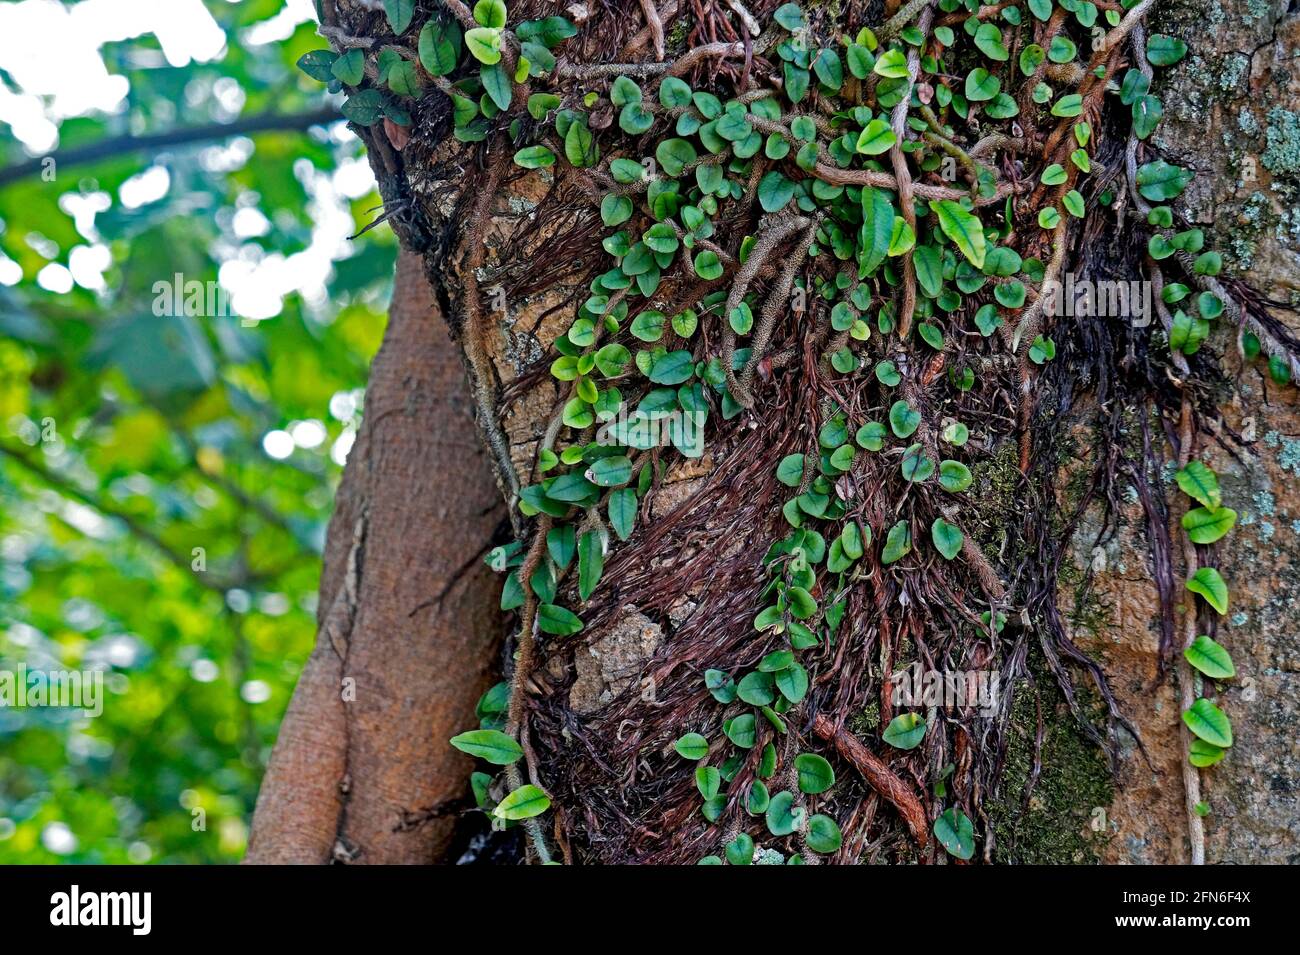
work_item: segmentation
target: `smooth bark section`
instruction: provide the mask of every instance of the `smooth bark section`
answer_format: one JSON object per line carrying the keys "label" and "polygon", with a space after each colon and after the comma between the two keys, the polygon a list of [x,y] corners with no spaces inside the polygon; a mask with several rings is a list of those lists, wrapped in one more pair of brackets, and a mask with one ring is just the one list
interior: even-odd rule
{"label": "smooth bark section", "polygon": [[439,862],[452,839],[455,815],[444,814],[445,805],[465,795],[472,761],[447,745],[448,737],[475,725],[474,704],[491,682],[499,631],[498,584],[478,556],[504,516],[488,460],[477,435],[463,370],[416,255],[401,254],[388,327],[372,369],[363,425],[346,467],[326,544],[317,641],[285,717],[258,799],[246,862],[319,864],[334,861],[395,864]]}

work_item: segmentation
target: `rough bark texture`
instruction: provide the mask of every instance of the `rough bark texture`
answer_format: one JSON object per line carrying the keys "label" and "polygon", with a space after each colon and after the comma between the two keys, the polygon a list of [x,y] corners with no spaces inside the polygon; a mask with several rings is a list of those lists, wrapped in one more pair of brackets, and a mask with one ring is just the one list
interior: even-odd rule
{"label": "rough bark texture", "polygon": [[427,863],[440,860],[450,844],[455,816],[444,813],[462,794],[472,762],[445,744],[446,739],[473,722],[476,701],[492,681],[500,629],[496,585],[479,557],[505,515],[473,422],[461,366],[416,256],[404,253],[399,262],[388,328],[371,373],[363,427],[348,461],[329,532],[322,578],[318,640],[287,712],[258,801],[247,860],[254,863]]}
{"label": "rough bark texture", "polygon": [[[1300,651],[1295,624],[1300,595],[1300,402],[1294,389],[1270,382],[1259,361],[1243,368],[1225,335],[1213,344],[1228,353],[1227,370],[1238,377],[1232,393],[1224,395],[1225,431],[1241,435],[1242,448],[1222,433],[1223,445],[1206,435],[1204,460],[1222,477],[1224,504],[1239,512],[1238,528],[1219,545],[1219,561],[1231,586],[1232,604],[1216,638],[1233,654],[1239,676],[1217,700],[1232,721],[1237,742],[1222,763],[1201,773],[1202,798],[1210,805],[1205,824],[1207,863],[1251,864],[1300,862],[1300,749],[1295,742],[1300,721]],[[1191,53],[1159,83],[1167,117],[1154,138],[1170,160],[1195,169],[1198,176],[1174,208],[1206,231],[1207,243],[1224,251],[1228,270],[1278,301],[1297,305],[1300,280],[1300,8],[1283,0],[1182,0],[1158,4],[1151,28],[1183,37]],[[1101,653],[1124,707],[1137,724],[1151,757],[1150,765],[1132,746],[1115,781],[1115,800],[1103,818],[1081,805],[1080,818],[1106,821],[1105,860],[1129,863],[1165,863],[1186,861],[1186,821],[1182,801],[1178,690],[1171,680],[1157,681],[1158,604],[1148,569],[1136,508],[1126,533],[1101,555],[1093,554],[1087,527],[1078,535],[1076,570],[1098,560],[1101,602],[1081,616],[1092,619],[1092,647]],[[1277,308],[1272,313],[1294,332],[1300,332],[1300,315]]]}
{"label": "rough bark texture", "polygon": [[[1004,783],[1024,861],[1181,862],[1187,856],[1177,684],[1157,670],[1160,613],[1139,511],[1121,514],[1123,533],[1098,555],[1092,544],[1098,527],[1079,528],[1073,571],[1095,571],[1096,592],[1073,605],[1072,579],[1060,580],[1061,607],[1071,612],[1071,634],[1102,660],[1124,712],[1138,725],[1147,755],[1131,740],[1112,789],[1100,752],[1082,738],[1066,704],[1039,706],[1022,694]],[[1219,635],[1236,659],[1241,678],[1219,699],[1237,726],[1238,743],[1223,763],[1203,774],[1210,862],[1294,861],[1297,833],[1296,677],[1298,653],[1291,628],[1300,564],[1300,498],[1292,475],[1300,475],[1300,413],[1294,391],[1266,384],[1257,364],[1243,370],[1233,394],[1224,394],[1226,426],[1240,433],[1248,451],[1213,449],[1204,459],[1223,475],[1226,504],[1242,513],[1241,527],[1218,548],[1235,604]],[[550,643],[530,688],[559,729],[538,747],[558,776],[576,749],[567,711],[593,714],[634,686],[652,692],[699,662],[672,654],[673,642],[709,625],[745,627],[755,608],[728,580],[746,583],[771,535],[762,522],[775,511],[749,480],[792,447],[806,395],[782,394],[785,424],[725,446],[716,458],[673,464],[641,512],[649,524],[707,511],[713,523],[678,547],[676,564],[631,558],[619,567],[624,584],[595,594],[586,632],[577,639]],[[557,250],[519,237],[535,219],[554,227],[572,213],[577,188],[544,172],[529,178],[512,169],[485,189],[483,170],[457,166],[455,146],[432,148],[416,139],[398,157],[379,131],[369,132],[373,160],[396,226],[432,269],[445,268],[446,305],[500,287],[499,301],[474,318],[487,352],[480,384],[490,389],[514,468],[527,484],[560,393],[538,386],[548,346],[565,328],[585,276],[582,246]],[[1300,186],[1300,118],[1294,114],[1296,18],[1280,0],[1199,0],[1159,8],[1152,29],[1183,34],[1194,53],[1161,82],[1168,120],[1156,144],[1199,174],[1192,189],[1174,204],[1178,212],[1207,226],[1207,240],[1240,266],[1243,278],[1283,299],[1294,290],[1298,231],[1293,190]],[[388,842],[373,821],[396,804],[382,796],[381,777],[430,780],[428,764],[378,763],[394,754],[374,745],[334,758],[355,787],[345,815],[297,816],[310,852],[346,851],[364,833],[377,846]],[[420,547],[437,533],[414,522],[404,538],[365,536],[356,625],[380,626],[369,565],[393,546]],[[346,593],[346,556],[363,498],[342,495],[322,594]],[[681,728],[615,720],[633,739],[626,747],[654,755]],[[1015,523],[1023,506],[1017,481],[999,483],[992,463],[988,509]],[[325,659],[299,690],[303,710],[338,682],[342,669]],[[384,710],[349,711],[334,716],[355,735]],[[444,686],[407,684],[421,706],[442,700]],[[286,729],[313,746],[295,700]],[[439,780],[449,792],[463,792],[464,766]],[[285,755],[276,785],[282,790],[300,769]],[[349,23],[364,23],[361,5],[337,0]],[[355,789],[362,765],[377,788],[363,799]],[[1029,777],[1038,784],[1022,815],[1018,796]],[[457,502],[470,485],[440,478]],[[481,209],[486,219],[462,236],[467,217]],[[1002,837],[1002,813],[993,806],[991,824]],[[579,829],[591,819],[563,818],[559,822]],[[1229,336],[1220,334],[1213,347],[1230,352]],[[663,527],[648,535],[654,545],[673,529]],[[435,228],[424,218],[428,209],[441,215]],[[654,793],[672,830],[669,806]],[[618,41],[627,40],[631,27],[620,23]],[[632,621],[636,633],[614,639]],[[1277,314],[1295,330],[1295,315]],[[381,650],[363,655],[371,667]],[[363,805],[373,822],[358,822]],[[1050,694],[1050,673],[1038,682]]]}

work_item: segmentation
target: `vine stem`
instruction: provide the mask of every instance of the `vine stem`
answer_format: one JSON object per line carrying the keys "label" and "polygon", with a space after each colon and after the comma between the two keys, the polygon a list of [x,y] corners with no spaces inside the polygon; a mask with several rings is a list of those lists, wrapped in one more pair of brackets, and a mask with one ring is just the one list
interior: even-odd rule
{"label": "vine stem", "polygon": [[[533,541],[519,571],[520,586],[529,594],[522,613],[517,643],[515,667],[511,679],[506,732],[519,741],[522,747],[529,751],[524,739],[527,732],[525,698],[527,680],[533,669],[536,646],[537,598],[532,593],[529,581],[540,563],[546,546],[546,538],[552,526],[552,518],[544,514],[538,521]],[[538,858],[543,864],[550,863],[551,857],[540,824],[535,817],[522,821]],[[516,763],[507,767],[507,779],[513,791],[524,784]],[[530,765],[530,776],[536,776]]]}
{"label": "vine stem", "polygon": [[[891,114],[891,127],[896,140],[889,153],[897,186],[901,214],[915,236],[917,223],[913,197],[913,185],[902,148],[905,135],[912,91],[919,72],[920,60],[920,46],[914,46],[909,49],[907,60],[908,83],[903,95]],[[904,258],[904,286],[898,325],[900,342],[909,336],[916,303],[916,272],[912,253],[908,252]],[[896,20],[915,8],[919,9],[916,26],[922,35],[928,36],[933,16],[933,0],[913,0],[895,16]]]}
{"label": "vine stem", "polygon": [[[1201,800],[1199,771],[1187,758],[1192,740],[1192,735],[1184,722],[1180,734],[1182,741],[1182,775],[1184,787],[1191,865],[1205,865],[1205,842],[1203,821],[1196,809]],[[1182,400],[1180,423],[1179,469],[1185,467],[1191,459],[1194,439],[1193,414],[1190,400],[1184,392]],[[1179,679],[1181,712],[1190,709],[1196,701],[1194,677],[1191,667],[1183,655],[1179,653],[1177,666]],[[1183,644],[1185,650],[1197,637],[1197,619],[1194,597],[1188,592],[1184,605],[1183,624]],[[1185,530],[1181,534],[1187,575],[1189,579],[1197,570],[1198,560],[1194,546]]]}
{"label": "vine stem", "polygon": [[496,391],[491,363],[487,350],[481,298],[479,272],[483,266],[486,248],[485,235],[492,208],[503,173],[503,162],[497,161],[490,165],[466,233],[465,243],[467,247],[464,271],[464,303],[465,319],[463,339],[465,358],[470,370],[477,414],[497,463],[497,471],[503,487],[509,493],[508,504],[513,513],[521,487],[510,455],[508,443],[496,418]]}

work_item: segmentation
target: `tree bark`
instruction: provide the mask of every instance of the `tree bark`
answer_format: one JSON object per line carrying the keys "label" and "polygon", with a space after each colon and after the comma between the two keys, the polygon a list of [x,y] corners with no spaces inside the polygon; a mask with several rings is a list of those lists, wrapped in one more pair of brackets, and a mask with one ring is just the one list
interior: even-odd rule
{"label": "tree bark", "polygon": [[246,861],[253,863],[429,863],[441,860],[452,842],[457,802],[473,761],[445,745],[447,738],[474,722],[475,702],[492,681],[500,630],[496,582],[479,558],[505,514],[472,419],[461,367],[418,257],[404,252],[399,259],[387,332],[372,369],[361,432],[347,462],[327,540],[316,643],[287,712],[258,799]]}
{"label": "tree bark", "polygon": [[[845,827],[845,848],[834,861],[857,861],[864,843],[888,845],[902,822],[928,855],[892,840],[896,859],[945,858],[924,835],[945,807],[965,809],[980,828],[985,860],[994,860],[994,790],[1006,783],[1005,804],[1021,814],[1040,775],[1059,771],[1042,752],[1084,723],[1093,742],[1104,742],[1075,699],[1072,675],[1093,682],[1108,705],[1100,717],[1111,745],[1143,698],[1169,697],[1139,728],[1144,737],[1177,735],[1177,709],[1158,668],[1172,655],[1157,626],[1162,614],[1146,563],[1138,574],[1147,601],[1133,626],[1120,626],[1148,655],[1135,677],[1101,638],[1088,650],[1133,684],[1112,697],[1098,665],[1076,648],[1074,619],[1063,622],[1064,564],[1106,539],[1106,525],[1075,527],[1089,497],[1116,503],[1129,473],[1103,460],[1129,433],[1103,406],[1120,405],[1137,420],[1168,410],[1170,378],[1144,332],[1080,322],[1045,323],[1042,306],[1006,310],[1001,340],[956,323],[961,348],[944,356],[882,333],[861,349],[864,371],[888,356],[906,380],[898,394],[830,374],[826,357],[849,340],[824,334],[827,315],[785,307],[795,270],[814,275],[828,257],[803,265],[817,222],[793,217],[765,223],[752,202],[766,161],[758,159],[736,210],[711,240],[737,276],[741,236],[768,230],[752,249],[748,277],[770,297],[752,341],[781,344],[727,382],[743,408],[723,422],[711,416],[708,455],[696,462],[653,451],[650,486],[639,499],[635,534],[612,545],[598,589],[578,597],[571,572],[556,600],[582,616],[581,634],[538,635],[533,600],[520,615],[516,688],[507,729],[526,751],[508,786],[529,780],[549,791],[554,813],[530,833],[535,844],[551,838],[564,861],[691,861],[712,853],[752,822],[731,793],[725,825],[705,826],[694,781],[671,749],[685,732],[710,732],[711,757],[719,755],[718,708],[703,687],[706,667],[740,673],[780,645],[751,626],[764,589],[763,553],[787,531],[774,473],[783,456],[802,451],[815,461],[826,405],[855,406],[854,425],[884,415],[898,396],[925,414],[925,448],[933,458],[945,414],[971,418],[969,455],[978,481],[961,506],[899,483],[897,459],[858,455],[843,495],[861,502],[852,518],[872,533],[838,641],[808,652],[813,688],[783,741],[760,720],[757,734],[782,746],[783,785],[793,790],[788,761],[802,747],[840,760],[836,810]],[[480,431],[494,453],[479,475],[481,490],[491,469],[514,507],[519,487],[543,482],[539,450],[554,445],[569,385],[552,382],[547,369],[592,276],[602,231],[588,208],[612,183],[564,165],[526,173],[509,161],[522,139],[500,122],[471,147],[451,140],[449,108],[441,87],[418,102],[411,131],[391,140],[381,124],[362,129],[396,231],[438,279],[440,300],[469,368]],[[932,666],[1002,670],[1032,704],[1010,732],[1011,702],[999,713],[1001,739],[951,714],[909,755],[878,739],[892,712],[886,677],[920,647]],[[311,804],[321,815],[294,817],[309,853],[352,855],[355,814],[382,817],[382,799],[353,793],[344,812],[329,785],[367,772],[414,775],[433,763],[380,766],[411,751],[356,742],[364,722],[351,710],[329,709],[349,745],[321,754],[325,773],[284,756],[268,787],[290,790],[300,773],[322,776]],[[1144,237],[1130,215],[1098,237],[1099,197],[1084,222],[1036,228],[1038,201],[1004,182],[1017,197],[1020,251],[1047,263],[1047,276],[1142,276]],[[368,532],[363,505],[342,494],[322,594],[343,599],[340,626],[371,619],[370,563],[395,543]],[[610,62],[633,59],[658,39],[610,6],[601,8],[565,50],[556,74],[604,89]],[[857,183],[938,200],[953,198],[934,172],[912,174],[900,151],[891,172],[855,170]],[[721,353],[727,368],[738,344],[724,323],[731,303],[692,332],[663,339],[700,361]],[[642,308],[679,313],[716,286],[687,275],[635,300],[628,319]],[[299,688],[304,711],[329,694],[347,668],[328,657],[332,627],[325,612],[319,663]],[[925,549],[932,517],[966,520],[962,562],[940,563]],[[526,580],[549,559],[548,517],[529,525],[516,510]],[[333,37],[386,31],[361,3],[335,0]],[[906,522],[918,543],[913,560],[887,566],[876,558],[888,530]],[[1042,116],[1044,128],[1029,133],[1034,155],[1066,162],[1066,125]],[[1182,861],[1187,821],[1179,809],[1159,836],[1168,856],[1136,861]],[[980,384],[966,396],[945,391],[955,360],[980,366]],[[1067,846],[1094,805],[1053,804]],[[1058,478],[1074,456],[1093,485],[1081,505]],[[1039,332],[1057,334],[1061,357],[1030,366],[1027,347]],[[1009,783],[1002,757],[1019,736],[1029,740],[1024,777]],[[359,526],[362,587],[349,599],[346,554]],[[1026,661],[1031,650],[1041,658],[1037,675],[1060,685],[1063,698],[1040,700]],[[750,51],[737,43],[730,68],[742,88],[751,76]],[[903,326],[916,304],[915,270],[905,268],[902,297]],[[1176,779],[1186,748],[1176,740],[1158,753]],[[293,734],[336,739],[294,709]],[[447,762],[446,793],[463,791],[467,766]],[[966,619],[985,609],[1008,622],[994,634]],[[1140,449],[1127,448],[1134,482],[1150,471]],[[865,24],[859,2],[840,9],[840,26]],[[476,722],[468,715],[431,738],[433,747]],[[1122,140],[1100,156],[1121,178]],[[456,501],[464,487],[441,474],[436,487]],[[1026,164],[1026,146],[1014,146],[1001,171]],[[431,702],[447,689],[432,681],[413,691]],[[704,46],[687,51],[678,34],[674,54],[700,62]],[[1105,82],[1093,85],[1088,108],[1100,110]],[[1148,375],[1126,373],[1138,347]],[[579,447],[592,436],[577,426],[564,439]],[[286,829],[284,801],[263,795]],[[628,74],[653,76],[654,64],[632,62]],[[574,517],[583,532],[603,519],[589,513]],[[662,4],[657,13],[671,32],[674,5]],[[1063,15],[1025,29],[1056,32]],[[964,129],[971,156],[986,142]],[[1145,516],[1137,506],[1123,519],[1139,528]],[[1026,167],[1020,186],[1039,182],[1038,170]],[[412,535],[427,541],[434,531],[414,523]],[[774,4],[751,5],[766,23]],[[370,823],[369,850],[385,841]],[[1137,540],[1133,550],[1148,558],[1149,540]],[[469,10],[446,3],[464,24]],[[619,381],[634,401],[636,382]],[[1056,517],[1071,529],[1057,539]],[[692,80],[715,81],[702,67]],[[747,764],[738,783],[756,778]]]}

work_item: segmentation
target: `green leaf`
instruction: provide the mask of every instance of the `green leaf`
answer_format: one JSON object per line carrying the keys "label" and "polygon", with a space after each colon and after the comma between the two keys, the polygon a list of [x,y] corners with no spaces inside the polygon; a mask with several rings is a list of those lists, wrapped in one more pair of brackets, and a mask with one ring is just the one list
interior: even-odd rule
{"label": "green leaf", "polygon": [[792,704],[796,704],[802,701],[806,695],[809,688],[809,680],[807,672],[800,664],[794,663],[776,674],[775,679],[776,684],[782,695]]}
{"label": "green leaf", "polygon": [[697,761],[704,758],[708,755],[709,744],[705,737],[697,733],[688,733],[677,739],[673,744],[676,751],[682,758],[693,761]]}
{"label": "green leaf", "polygon": [[360,49],[353,49],[340,56],[333,62],[332,73],[337,79],[350,86],[358,86],[364,77],[364,66],[365,62],[364,51]]}
{"label": "green leaf", "polygon": [[1139,167],[1136,178],[1140,194],[1149,201],[1162,202],[1174,198],[1181,194],[1193,177],[1193,173],[1189,170],[1167,163],[1162,159]]}
{"label": "green leaf", "polygon": [[912,750],[921,743],[928,728],[925,720],[917,713],[904,713],[893,718],[882,735],[883,740],[894,748],[901,750]]}
{"label": "green leaf", "polygon": [[514,156],[514,162],[523,168],[532,169],[552,165],[555,161],[555,155],[550,149],[544,146],[531,146],[518,150]]}
{"label": "green leaf", "polygon": [[669,138],[660,143],[656,149],[656,158],[666,175],[675,178],[681,174],[686,166],[696,160],[697,153],[694,147],[687,140],[679,138]]}
{"label": "green leaf", "polygon": [[906,400],[899,400],[891,406],[889,417],[891,428],[895,435],[900,438],[907,438],[916,431],[921,421],[921,415],[919,411],[914,410]]}
{"label": "green leaf", "polygon": [[397,36],[401,36],[410,25],[414,12],[414,0],[384,0],[384,7],[386,16],[393,31]]}
{"label": "green leaf", "polygon": [[884,425],[878,422],[869,422],[858,429],[855,438],[856,443],[865,450],[872,451],[880,451],[887,433]]}
{"label": "green leaf", "polygon": [[[715,823],[721,818],[726,806],[726,795],[719,793],[707,799],[701,807],[701,813],[710,823]],[[717,859],[715,855],[705,859]],[[721,860],[718,860],[715,864],[721,864]],[[702,865],[706,860],[701,860]]]}
{"label": "green leaf", "polygon": [[1041,364],[1054,358],[1056,353],[1054,341],[1039,334],[1034,340],[1029,350],[1029,358],[1036,364]]}
{"label": "green leaf", "polygon": [[794,183],[778,171],[772,170],[765,174],[760,181],[758,191],[758,197],[763,210],[770,213],[781,210],[793,197],[795,189]]}
{"label": "green leaf", "polygon": [[1155,66],[1167,66],[1176,63],[1183,58],[1187,51],[1187,46],[1185,42],[1175,37],[1163,34],[1152,34],[1149,38],[1147,44],[1147,59]]}
{"label": "green leaf", "polygon": [[877,59],[872,71],[882,77],[889,79],[900,79],[908,77],[907,57],[901,50],[892,48],[883,52]]}
{"label": "green leaf", "polygon": [[1150,137],[1163,118],[1163,105],[1160,99],[1153,95],[1144,95],[1132,104],[1131,110],[1133,123],[1133,131],[1138,138],[1144,140]]}
{"label": "green leaf", "polygon": [[333,66],[339,58],[338,54],[331,50],[321,49],[308,51],[297,60],[297,67],[306,75],[320,82],[327,83],[334,77]]}
{"label": "green leaf", "polygon": [[707,766],[701,766],[695,770],[695,779],[697,788],[705,800],[711,799],[719,794],[721,783],[721,775],[717,767]]}
{"label": "green leaf", "polygon": [[809,794],[817,794],[827,791],[835,782],[835,774],[829,762],[820,755],[809,753],[802,753],[794,761],[800,791]]}
{"label": "green leaf", "polygon": [[1028,44],[1021,52],[1019,59],[1019,67],[1022,74],[1027,77],[1031,77],[1045,60],[1046,55],[1044,50],[1038,44]]}
{"label": "green leaf", "polygon": [[603,572],[604,560],[603,543],[599,532],[594,530],[584,533],[580,538],[578,544],[579,574],[579,596],[584,601],[588,600],[598,585]]}
{"label": "green leaf", "polygon": [[974,854],[974,834],[972,822],[961,810],[954,807],[946,811],[937,818],[933,826],[934,835],[949,854],[961,860],[970,860]]}
{"label": "green leaf", "polygon": [[504,733],[494,729],[481,729],[460,734],[450,740],[451,745],[460,751],[494,764],[503,766],[512,764],[524,755],[522,749],[516,740]]}
{"label": "green leaf", "polygon": [[977,67],[968,74],[965,81],[965,94],[967,99],[973,102],[990,100],[1000,91],[1001,85],[1000,80],[982,67]]}
{"label": "green leaf", "polygon": [[582,622],[575,614],[563,607],[553,604],[542,604],[538,609],[538,627],[545,633],[562,636],[577,633],[582,629]]}
{"label": "green leaf", "polygon": [[507,795],[494,809],[493,814],[499,818],[507,820],[520,820],[537,816],[546,811],[550,805],[549,795],[533,784],[525,784]]}
{"label": "green leaf", "polygon": [[603,223],[611,227],[616,226],[628,220],[633,212],[633,205],[631,199],[625,196],[610,193],[603,197],[600,208]]}
{"label": "green leaf", "polygon": [[991,59],[998,61],[1005,61],[1009,59],[1009,54],[1002,42],[1002,33],[996,25],[987,22],[981,24],[977,29],[974,39],[975,46]]}
{"label": "green leaf", "polygon": [[756,706],[770,705],[775,700],[775,682],[772,674],[759,671],[753,671],[743,677],[737,685],[737,694],[742,701]]}
{"label": "green leaf", "polygon": [[940,225],[945,235],[956,244],[968,261],[977,268],[983,268],[986,255],[986,243],[980,219],[953,200],[939,200],[928,203],[938,217]]}
{"label": "green leaf", "polygon": [[502,33],[500,29],[484,27],[480,26],[466,31],[464,35],[464,41],[472,56],[484,65],[495,65],[501,61],[501,51]]}
{"label": "green leaf", "polygon": [[806,815],[806,810],[794,805],[794,794],[787,790],[772,796],[765,816],[768,829],[773,835],[780,836],[788,835],[800,828]]}
{"label": "green leaf", "polygon": [[912,545],[910,528],[906,520],[902,520],[893,525],[888,532],[885,545],[882,551],[881,564],[888,565],[899,560],[910,552]]}
{"label": "green leaf", "polygon": [[806,589],[796,586],[789,588],[786,594],[791,614],[799,619],[806,619],[812,616],[816,611],[816,601]]}
{"label": "green leaf", "polygon": [[1062,96],[1052,107],[1051,114],[1058,117],[1072,117],[1080,115],[1082,111],[1082,96],[1076,93]]}
{"label": "green leaf", "polygon": [[706,280],[713,280],[721,277],[724,272],[724,268],[717,254],[711,250],[706,249],[695,256],[693,265],[697,275]]}
{"label": "green leaf", "polygon": [[749,865],[753,863],[754,845],[752,837],[743,832],[736,835],[734,839],[725,846],[725,856],[730,865]]}
{"label": "green leaf", "polygon": [[940,482],[944,489],[952,493],[960,493],[969,487],[973,479],[971,472],[964,464],[954,460],[944,460],[940,465]]}
{"label": "green leaf", "polygon": [[460,56],[462,34],[459,25],[452,23],[444,24],[435,19],[429,19],[421,30],[418,42],[418,54],[422,66],[433,76],[444,76],[454,71]]}
{"label": "green leaf", "polygon": [[694,374],[694,362],[690,351],[678,350],[666,354],[655,360],[648,375],[649,380],[653,383],[663,385],[679,385],[690,379]]}
{"label": "green leaf", "polygon": [[822,814],[816,814],[809,818],[806,835],[806,842],[809,849],[819,854],[830,854],[838,851],[842,844],[842,833],[836,821],[828,815]]}
{"label": "green leaf", "polygon": [[813,69],[821,83],[832,91],[839,91],[843,84],[843,66],[838,54],[833,48],[823,48],[813,63]]}
{"label": "green leaf", "polygon": [[1204,567],[1197,570],[1193,577],[1186,582],[1186,589],[1203,597],[1219,614],[1223,615],[1227,613],[1229,602],[1229,591],[1217,569]]}
{"label": "green leaf", "polygon": [[554,94],[546,93],[533,93],[527,98],[527,109],[531,117],[539,122],[545,119],[549,112],[560,107],[562,100]]}
{"label": "green leaf", "polygon": [[387,85],[394,94],[405,97],[416,97],[421,93],[422,83],[414,63],[403,60],[392,66],[387,75]]}
{"label": "green leaf", "polygon": [[351,121],[361,126],[371,126],[379,122],[383,117],[385,102],[384,96],[379,91],[372,89],[365,89],[356,92],[348,98],[341,108],[343,115]]}
{"label": "green leaf", "polygon": [[1210,508],[1200,507],[1188,511],[1182,519],[1182,525],[1189,538],[1194,544],[1207,545],[1219,540],[1230,531],[1236,522],[1237,514],[1234,510],[1224,507]]}
{"label": "green leaf", "polygon": [[960,529],[941,518],[936,518],[932,526],[932,539],[936,548],[945,559],[950,560],[954,559],[961,549],[964,541],[964,536]]}
{"label": "green leaf", "polygon": [[896,137],[888,123],[881,119],[872,119],[862,131],[857,139],[855,147],[857,153],[867,155],[877,155],[887,152],[897,141]]}
{"label": "green leaf", "polygon": [[1073,41],[1063,34],[1058,34],[1050,41],[1048,52],[1048,59],[1057,64],[1064,64],[1073,61],[1077,55],[1077,48]]}
{"label": "green leaf", "polygon": [[917,483],[923,482],[933,475],[935,468],[934,464],[925,454],[922,445],[918,443],[910,446],[906,449],[900,464],[900,471],[906,480]]}
{"label": "green leaf", "polygon": [[1221,506],[1221,493],[1216,474],[1209,467],[1197,460],[1192,460],[1175,474],[1175,478],[1181,490],[1207,508],[1217,508]]}
{"label": "green leaf", "polygon": [[664,79],[659,88],[659,96],[661,104],[665,107],[670,109],[683,108],[691,104],[692,89],[686,82],[676,77],[670,76]]}
{"label": "green leaf", "polygon": [[1221,680],[1232,678],[1235,674],[1235,667],[1227,650],[1207,635],[1199,635],[1184,651],[1184,656],[1192,666],[1210,678]]}
{"label": "green leaf", "polygon": [[885,191],[874,187],[863,187],[861,201],[863,223],[860,231],[859,254],[859,278],[865,278],[874,272],[887,256],[892,235],[895,212]]}
{"label": "green leaf", "polygon": [[638,506],[635,492],[630,489],[623,489],[613,492],[610,496],[608,504],[608,510],[610,521],[620,540],[627,540],[633,531]]}
{"label": "green leaf", "polygon": [[743,749],[751,749],[755,742],[755,716],[751,713],[746,713],[724,722],[724,733],[733,744]]}
{"label": "green leaf", "polygon": [[1218,763],[1225,757],[1227,752],[1226,748],[1216,746],[1196,737],[1190,742],[1188,758],[1191,765],[1201,768],[1207,768]]}
{"label": "green leaf", "polygon": [[1226,748],[1233,746],[1233,738],[1230,720],[1216,705],[1207,699],[1201,698],[1195,701],[1191,707],[1182,714],[1183,721],[1195,736],[1215,746]]}
{"label": "green leaf", "polygon": [[781,483],[789,487],[797,487],[802,481],[804,466],[804,455],[797,453],[785,456],[777,467],[776,476]]}
{"label": "green leaf", "polygon": [[599,149],[596,144],[594,135],[584,122],[574,121],[570,125],[565,135],[564,144],[566,158],[575,168],[583,168],[595,166],[599,158]]}
{"label": "green leaf", "polygon": [[786,3],[775,10],[773,17],[778,24],[791,33],[797,32],[805,26],[804,16],[799,6],[794,3]]}
{"label": "green leaf", "polygon": [[714,669],[710,669],[705,671],[705,685],[714,699],[723,704],[728,704],[734,701],[738,695],[736,685],[727,672]]}

